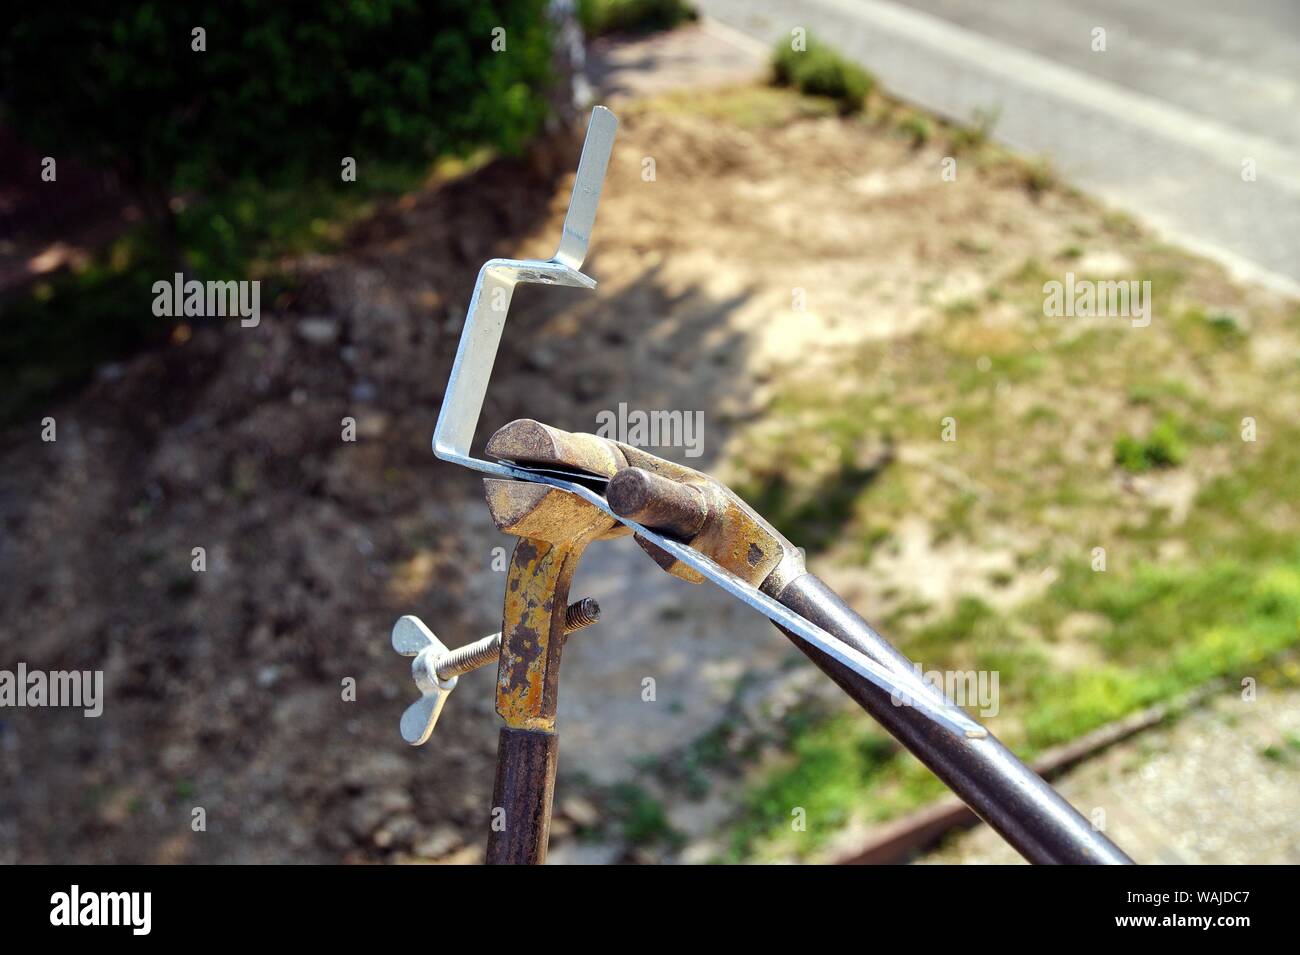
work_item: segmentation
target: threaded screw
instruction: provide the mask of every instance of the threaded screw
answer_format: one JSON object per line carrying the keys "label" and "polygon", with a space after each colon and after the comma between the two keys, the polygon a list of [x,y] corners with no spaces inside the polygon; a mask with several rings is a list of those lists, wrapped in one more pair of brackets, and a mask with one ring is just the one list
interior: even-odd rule
{"label": "threaded screw", "polygon": [[598,622],[601,615],[601,609],[595,598],[586,597],[568,606],[566,610],[565,623],[565,631],[566,635],[585,628]]}
{"label": "threaded screw", "polygon": [[[453,650],[439,661],[436,671],[437,678],[444,682],[477,669],[498,658],[503,634],[499,632]],[[564,626],[566,635],[590,626],[599,621],[601,613],[599,605],[594,598],[584,598],[567,607]]]}

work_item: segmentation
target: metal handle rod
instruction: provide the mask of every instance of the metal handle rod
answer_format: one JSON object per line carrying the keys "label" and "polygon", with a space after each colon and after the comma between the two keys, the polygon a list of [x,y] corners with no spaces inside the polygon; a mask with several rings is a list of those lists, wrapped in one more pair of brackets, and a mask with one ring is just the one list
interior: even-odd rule
{"label": "metal handle rod", "polygon": [[[1095,832],[1069,804],[989,734],[955,734],[940,730],[934,720],[914,709],[917,694],[886,690],[881,680],[872,681],[777,620],[775,624],[875,718],[1026,856],[1037,862],[1070,862],[1129,861],[1105,837]],[[786,607],[890,673],[903,677],[914,675],[915,667],[814,575],[772,576],[762,589]],[[699,490],[633,466],[617,473],[608,483],[607,498],[615,513],[686,539],[698,532],[707,517]]]}
{"label": "metal handle rod", "polygon": [[553,732],[521,729],[503,726],[499,734],[497,771],[494,786],[492,816],[485,860],[488,865],[539,865],[544,863],[547,852],[558,754],[558,736]]}
{"label": "metal handle rod", "polygon": [[[779,624],[777,625],[805,654],[892,735],[930,769],[974,811],[1030,862],[1041,864],[1132,864],[1132,860],[1038,776],[991,734],[979,739],[958,737],[912,706],[896,705],[890,693]],[[815,575],[805,574],[789,582],[775,596],[781,603],[890,670],[915,673],[911,662],[878,633]]]}
{"label": "metal handle rod", "polygon": [[[604,498],[584,486],[513,466],[465,456],[456,461],[477,470],[561,488],[589,502],[665,550],[733,596],[767,616],[819,666],[1026,858],[1039,863],[1095,863],[1128,864],[1132,861],[1102,834],[1097,832],[1049,786],[959,708],[935,702],[931,689],[916,676],[907,660],[813,575],[802,575],[774,596],[748,585],[690,547],[614,513]],[[895,706],[890,697],[896,693],[912,700],[913,706]],[[968,745],[989,742],[987,747]]]}

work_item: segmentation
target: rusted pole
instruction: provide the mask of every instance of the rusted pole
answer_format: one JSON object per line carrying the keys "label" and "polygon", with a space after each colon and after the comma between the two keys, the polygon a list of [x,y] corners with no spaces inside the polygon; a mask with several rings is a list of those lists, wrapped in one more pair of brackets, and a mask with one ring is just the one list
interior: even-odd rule
{"label": "rusted pole", "polygon": [[491,821],[486,857],[487,864],[538,865],[545,861],[548,842],[557,763],[558,735],[553,731],[519,729],[505,726],[500,729]]}
{"label": "rusted pole", "polygon": [[541,864],[545,859],[553,798],[558,747],[556,719],[562,653],[566,634],[579,622],[588,622],[582,605],[570,615],[567,595],[578,564],[589,543],[616,525],[609,516],[561,491],[522,483],[490,479],[485,481],[490,511],[499,529],[519,536],[507,574],[497,678],[496,709],[504,723],[499,737],[498,760],[486,861],[491,864]]}

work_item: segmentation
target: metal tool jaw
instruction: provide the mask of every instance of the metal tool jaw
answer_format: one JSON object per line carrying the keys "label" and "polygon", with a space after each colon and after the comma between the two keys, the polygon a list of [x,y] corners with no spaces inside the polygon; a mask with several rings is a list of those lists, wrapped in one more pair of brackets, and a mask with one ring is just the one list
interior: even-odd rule
{"label": "metal tool jaw", "polygon": [[495,461],[473,457],[471,448],[514,289],[520,282],[594,288],[595,282],[581,272],[618,121],[607,109],[593,110],[559,246],[550,261],[492,259],[479,272],[432,442],[438,457],[488,474],[484,482],[490,513],[498,529],[518,537],[507,576],[501,632],[450,652],[416,617],[401,617],[391,634],[395,651],[414,658],[411,671],[421,696],[400,719],[403,738],[417,745],[428,739],[459,675],[496,660],[496,710],[501,717],[492,822],[485,859],[489,863],[542,863],[546,856],[557,765],[556,717],[560,663],[567,633],[593,622],[599,614],[566,605],[576,566],[591,541],[630,534],[665,571],[694,583],[709,581],[773,621],[823,670],[1033,861],[1130,861],[954,703],[936,695],[901,655],[804,567],[802,554],[723,483],[625,444],[589,435],[564,432],[528,419],[512,422],[495,433],[484,448]]}
{"label": "metal tool jaw", "polygon": [[555,727],[561,654],[564,647],[568,593],[576,568],[588,544],[616,528],[616,522],[598,509],[558,489],[498,479],[484,479],[491,514],[499,529],[521,538],[515,547],[507,574],[495,708],[508,728],[551,732]]}
{"label": "metal tool jaw", "polygon": [[[562,474],[603,487],[605,499],[619,522],[601,532],[606,538],[634,534],[638,544],[667,572],[691,583],[703,583],[704,575],[625,523],[623,519],[660,528],[749,586],[764,589],[804,573],[803,553],[725,485],[706,474],[656,456],[634,446],[589,434],[566,432],[530,419],[519,419],[499,429],[486,444],[487,454],[532,472]],[[553,495],[557,489],[507,480],[485,479],[489,508],[499,528],[537,529],[539,512],[558,517],[586,503],[570,494]],[[530,514],[526,526],[503,505],[507,494],[512,502],[536,499],[550,501],[549,507]]]}
{"label": "metal tool jaw", "polygon": [[[727,488],[707,476],[627,446],[591,436],[567,434],[530,422],[534,440],[568,442],[562,452],[552,456],[563,468],[495,440],[486,448],[498,461],[473,456],[471,448],[515,286],[520,282],[593,288],[596,282],[581,272],[618,123],[610,110],[597,106],[592,113],[556,255],[546,261],[492,259],[480,269],[435,429],[432,447],[439,458],[494,476],[486,482],[490,509],[500,528],[524,538],[516,547],[508,579],[499,671],[498,709],[509,726],[543,727],[553,725],[555,684],[563,633],[559,621],[577,559],[591,540],[630,533],[669,573],[694,582],[709,581],[877,686],[916,699],[916,705],[954,733],[972,735],[983,731],[959,709],[928,703],[923,681],[893,672],[781,603],[759,585],[802,574],[802,555]],[[692,488],[710,516],[696,535],[669,536],[615,511],[603,493],[617,472],[632,467]],[[527,437],[518,427],[511,439]]]}

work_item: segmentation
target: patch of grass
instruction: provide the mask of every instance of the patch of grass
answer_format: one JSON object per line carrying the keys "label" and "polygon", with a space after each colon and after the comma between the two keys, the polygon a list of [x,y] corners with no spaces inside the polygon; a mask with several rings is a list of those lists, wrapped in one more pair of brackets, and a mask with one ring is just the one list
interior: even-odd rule
{"label": "patch of grass", "polygon": [[992,245],[987,241],[977,240],[967,237],[960,237],[954,244],[956,249],[964,253],[983,256],[989,254],[993,249]]}
{"label": "patch of grass", "polygon": [[970,123],[955,127],[951,135],[951,142],[954,152],[958,153],[978,151],[988,144],[999,115],[997,109],[976,109],[973,114]]}
{"label": "patch of grass", "polygon": [[1045,404],[1035,403],[1025,414],[1024,419],[1027,424],[1036,424],[1040,423],[1052,425],[1057,424],[1061,421],[1061,417],[1057,410]]}
{"label": "patch of grass", "polygon": [[1009,281],[1019,286],[1029,286],[1037,293],[1041,293],[1041,287],[1047,281],[1055,277],[1055,273],[1048,269],[1037,259],[1032,257],[1027,259],[1013,272],[1008,277]]}
{"label": "patch of grass", "polygon": [[[806,531],[841,567],[866,562],[884,572],[885,634],[928,669],[997,670],[1002,708],[990,727],[1026,759],[1157,701],[1167,701],[1219,677],[1257,676],[1300,644],[1300,505],[1293,490],[1300,468],[1300,423],[1278,410],[1274,396],[1300,388],[1300,364],[1281,365],[1262,375],[1249,348],[1235,347],[1252,330],[1300,318],[1279,306],[1246,311],[1220,290],[1215,307],[1196,305],[1194,293],[1219,286],[1213,270],[1146,238],[1125,218],[1111,216],[1098,228],[1062,240],[1018,264],[992,248],[983,263],[1001,298],[995,321],[970,321],[966,302],[952,302],[942,320],[883,344],[865,343],[844,358],[844,377],[798,380],[776,393],[763,426],[736,442],[751,503],[777,505],[778,527],[800,544]],[[864,734],[879,733],[857,712],[807,721],[793,729],[784,758],[750,779],[731,832],[731,859],[816,857],[829,834],[848,820],[871,822],[915,808],[942,788],[910,755],[866,760],[859,750]],[[1148,329],[1081,327],[1044,317],[1042,286],[1083,253],[1087,250],[1116,251],[1152,288],[1154,321]],[[904,520],[928,524],[932,549],[961,538],[973,547],[1005,548],[1008,533],[1016,540],[1016,575],[968,573],[964,595],[946,609],[917,602],[888,546]],[[840,491],[833,515],[803,508],[853,452],[887,435],[898,452],[877,478]],[[1167,497],[1138,482],[1114,481],[1116,466],[1134,474],[1179,467],[1198,490],[1175,518]],[[959,421],[958,441],[941,445],[937,422],[950,413]],[[1007,606],[1010,595],[1042,574],[1044,590]],[[1243,443],[1237,429],[1246,414],[1257,419],[1259,440]],[[808,809],[808,832],[791,830],[791,808]],[[1096,573],[1089,564],[1094,547],[1106,547],[1108,569]]]}
{"label": "patch of grass", "polygon": [[1242,328],[1236,316],[1230,313],[1221,311],[1212,313],[1206,316],[1206,322],[1215,332],[1225,336],[1234,338],[1243,334]]}
{"label": "patch of grass", "polygon": [[792,87],[807,95],[825,97],[834,101],[843,115],[862,111],[875,80],[869,73],[820,42],[809,38],[803,50],[794,49],[789,41],[779,43],[774,52],[772,65],[774,82],[779,85]]}
{"label": "patch of grass", "polygon": [[974,317],[979,313],[979,305],[970,298],[960,298],[947,303],[943,308],[944,315],[950,319],[957,319]]}
{"label": "patch of grass", "polygon": [[1225,348],[1234,348],[1246,340],[1246,332],[1239,318],[1230,312],[1219,310],[1208,310],[1199,306],[1192,306],[1184,311],[1181,317],[1181,325],[1189,334],[1203,337],[1211,346]]}
{"label": "patch of grass", "polygon": [[684,0],[578,0],[577,9],[578,20],[587,36],[593,37],[615,32],[632,33],[643,33],[670,29],[698,19],[698,11]]}
{"label": "patch of grass", "polygon": [[1192,398],[1186,383],[1173,379],[1163,379],[1159,380],[1143,380],[1134,383],[1128,390],[1129,401],[1134,404],[1147,405],[1157,405],[1171,399],[1178,402],[1189,402]]}
{"label": "patch of grass", "polygon": [[729,716],[696,739],[677,756],[669,760],[661,761],[655,768],[662,779],[671,786],[684,786],[686,794],[693,799],[702,799],[707,795],[714,772],[750,757],[754,754],[748,751],[733,752],[733,744],[740,728],[738,719],[734,716]]}
{"label": "patch of grass", "polygon": [[[889,632],[902,632],[912,630],[912,619],[923,619],[932,612],[933,608],[929,602],[918,598],[912,598],[904,601],[889,614],[885,620],[885,630]],[[898,597],[896,593],[888,595],[892,599]]]}
{"label": "patch of grass", "polygon": [[[923,629],[905,648],[929,668],[975,666],[999,671],[1001,708],[1016,718],[996,731],[1025,760],[1157,701],[1172,698],[1219,676],[1258,671],[1272,658],[1300,644],[1300,551],[1285,559],[1261,566],[1229,561],[1203,568],[1142,565],[1127,577],[1079,568],[1027,610],[1006,617],[975,598],[963,598],[950,615]],[[732,861],[778,855],[810,856],[851,819],[873,822],[916,808],[943,791],[940,782],[857,711],[802,726],[788,744],[789,760],[750,788],[730,832]],[[1077,611],[1102,613],[1114,624],[1105,639],[1105,664],[1069,672],[1048,663],[1017,622],[1046,607],[1054,617]],[[807,832],[790,828],[794,808],[806,809]]]}
{"label": "patch of grass", "polygon": [[1141,439],[1126,435],[1117,439],[1114,445],[1114,462],[1131,473],[1141,473],[1152,470],[1175,467],[1183,463],[1186,458],[1186,447],[1179,422],[1167,416],[1156,424],[1147,437]]}
{"label": "patch of grass", "polygon": [[929,142],[934,134],[934,125],[928,117],[918,113],[908,113],[897,125],[898,130],[910,140],[914,148],[918,148]]}
{"label": "patch of grass", "polygon": [[775,475],[756,490],[742,486],[741,496],[748,500],[778,528],[800,528],[799,538],[810,553],[819,552],[836,539],[838,529],[848,518],[863,486],[875,478],[877,473],[874,469],[858,469],[846,467],[838,470],[813,488],[797,491],[788,484],[784,474]]}
{"label": "patch of grass", "polygon": [[663,845],[674,848],[682,843],[682,836],[670,824],[662,802],[644,788],[633,783],[619,783],[608,792],[609,810],[617,821],[623,838],[630,844],[636,846]]}
{"label": "patch of grass", "polygon": [[1269,744],[1261,748],[1260,753],[1261,757],[1272,762],[1283,763],[1288,761],[1290,754],[1281,747],[1275,744]]}
{"label": "patch of grass", "polygon": [[429,167],[376,165],[359,168],[357,182],[319,182],[290,187],[269,187],[254,181],[235,183],[221,194],[199,200],[179,213],[178,224],[182,243],[191,267],[202,276],[220,277],[272,271],[278,258],[337,248],[351,225],[373,213],[380,201],[418,187],[429,176]]}
{"label": "patch of grass", "polygon": [[1020,164],[1021,175],[1023,184],[1032,196],[1037,197],[1055,188],[1059,182],[1059,177],[1054,166],[1048,157],[1038,157],[1031,159],[1023,160]]}
{"label": "patch of grass", "polygon": [[[756,469],[732,484],[735,491],[777,527],[790,535],[813,554],[837,539],[854,516],[865,489],[888,478],[892,455],[887,434],[879,442],[852,435],[863,424],[853,408],[844,408],[844,416],[825,421],[827,427],[804,435],[801,444],[786,446],[791,456],[784,462]],[[880,447],[865,456],[876,444]]]}
{"label": "patch of grass", "polygon": [[0,376],[6,383],[0,394],[0,421],[9,422],[37,408],[43,401],[85,381],[99,363],[126,356],[144,344],[161,342],[167,334],[168,321],[152,316],[152,283],[172,273],[169,260],[141,229],[118,238],[79,271],[61,273],[37,283],[28,294],[8,304],[0,328]]}
{"label": "patch of grass", "polygon": [[948,653],[956,645],[996,621],[996,614],[984,601],[972,596],[965,596],[960,598],[952,612],[940,620],[923,628],[910,643],[917,652],[932,658]]}
{"label": "patch of grass", "polygon": [[962,490],[949,498],[942,514],[936,524],[933,537],[934,544],[939,545],[956,537],[970,539],[973,533],[979,497],[969,491]]}
{"label": "patch of grass", "polygon": [[[791,760],[746,794],[738,821],[730,829],[729,862],[750,858],[760,842],[802,855],[822,845],[849,821],[851,809],[860,802],[861,794],[889,769],[896,769],[901,761],[898,746],[887,734],[852,716],[837,716],[795,733],[789,744]],[[924,787],[931,796],[940,787]]]}
{"label": "patch of grass", "polygon": [[1107,665],[1067,674],[1055,674],[1030,690],[1031,710],[1025,721],[1026,740],[1031,751],[1064,742],[1137,709],[1208,682],[1216,676],[1236,674],[1300,643],[1300,553],[1283,562],[1261,565],[1232,561],[1181,569],[1141,565],[1130,582],[1104,580],[1109,574],[1098,574],[1083,594],[1082,609],[1109,610],[1114,627],[1104,638]]}
{"label": "patch of grass", "polygon": [[861,541],[861,551],[858,557],[858,562],[863,565],[869,564],[877,550],[890,544],[894,539],[893,531],[888,527],[883,525],[870,525],[862,536]]}

